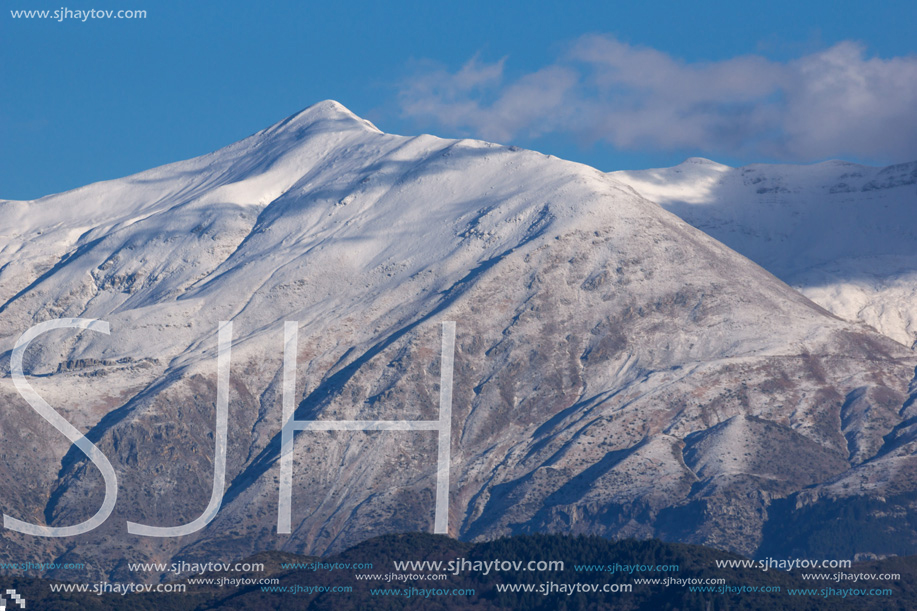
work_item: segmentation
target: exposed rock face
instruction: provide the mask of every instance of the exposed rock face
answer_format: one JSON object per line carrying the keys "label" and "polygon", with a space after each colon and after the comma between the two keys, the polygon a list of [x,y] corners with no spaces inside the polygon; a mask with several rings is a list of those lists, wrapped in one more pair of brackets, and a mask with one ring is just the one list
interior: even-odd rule
{"label": "exposed rock face", "polygon": [[[341,549],[376,534],[433,528],[437,434],[430,432],[299,432],[295,444],[292,535],[277,535],[284,320],[299,320],[297,420],[435,420],[439,395],[439,321],[454,320],[457,327],[453,397],[450,533],[470,540],[541,531],[665,537],[750,553],[781,538],[764,539],[777,506],[782,521],[807,520],[806,508],[829,499],[912,494],[915,353],[861,325],[843,322],[754,264],[597,170],[534,153],[478,142],[384,135],[337,104],[328,101],[211,155],[31,202],[0,203],[1,350],[7,354],[23,330],[56,316],[109,320],[112,335],[59,331],[36,340],[25,361],[31,385],[103,450],[119,475],[116,510],[101,528],[76,538],[42,539],[3,531],[3,552],[90,563],[96,572],[129,577],[127,561],[240,557],[265,549],[318,553]],[[26,405],[6,377],[2,389],[0,496],[5,514],[33,522],[64,526],[86,519],[99,508],[105,487],[95,467]],[[127,535],[125,521],[170,527],[195,520],[209,501],[213,466],[218,321],[234,321],[226,493],[217,519],[194,535],[169,540]],[[907,509],[894,524],[912,536]],[[867,541],[856,552],[883,553]]]}

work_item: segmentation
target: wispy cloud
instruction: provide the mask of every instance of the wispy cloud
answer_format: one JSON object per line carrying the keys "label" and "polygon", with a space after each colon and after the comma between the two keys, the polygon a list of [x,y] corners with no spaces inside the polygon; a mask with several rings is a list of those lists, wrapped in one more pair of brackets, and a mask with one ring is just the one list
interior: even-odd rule
{"label": "wispy cloud", "polygon": [[402,115],[449,130],[500,141],[556,133],[591,142],[604,141],[621,150],[694,150],[707,153],[752,156],[761,155],[796,160],[849,156],[872,158],[917,159],[917,57],[870,58],[863,45],[845,41],[822,51],[779,63],[754,54],[713,62],[688,63],[655,49],[630,45],[608,36],[588,35],[576,41],[554,62],[526,75],[510,78],[505,69],[510,57],[491,64],[472,57],[457,73],[428,64],[404,83],[399,95]]}

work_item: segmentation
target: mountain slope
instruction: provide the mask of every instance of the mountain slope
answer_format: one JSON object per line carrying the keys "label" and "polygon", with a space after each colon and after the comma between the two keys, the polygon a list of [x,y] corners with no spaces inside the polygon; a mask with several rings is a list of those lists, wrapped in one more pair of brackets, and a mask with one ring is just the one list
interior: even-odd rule
{"label": "mountain slope", "polygon": [[[295,443],[292,535],[276,534],[282,385],[283,321],[299,321],[297,420],[436,419],[439,399],[439,321],[457,322],[453,398],[450,533],[481,540],[509,533],[552,531],[664,537],[752,553],[762,544],[771,504],[811,486],[869,474],[872,486],[847,486],[842,494],[880,496],[888,485],[913,490],[910,422],[917,356],[865,327],[839,320],[751,262],[608,176],[588,167],[531,152],[481,142],[385,135],[335,102],[324,102],[216,153],[31,202],[5,202],[0,233],[0,349],[7,372],[11,346],[30,325],[57,317],[92,317],[109,321],[112,335],[58,331],[35,340],[24,363],[32,386],[103,450],[119,475],[119,503],[103,527],[80,537],[48,540],[4,532],[4,552],[89,562],[97,572],[127,577],[126,560],[241,556],[269,548],[312,553],[340,550],[372,535],[432,528],[435,482],[436,435],[428,432],[300,432]],[[5,513],[34,522],[66,526],[90,517],[100,505],[104,486],[96,468],[27,406],[6,377],[0,390],[5,410],[0,491]],[[217,329],[220,320],[234,321],[226,495],[217,518],[200,532],[176,540],[139,537],[125,533],[125,520],[163,526],[189,523],[208,505],[213,470]]]}
{"label": "mountain slope", "polygon": [[759,164],[733,168],[695,157],[673,168],[611,173],[613,177],[633,186],[638,192],[756,262],[822,306],[845,319],[862,321],[911,348],[917,343],[917,162],[877,168],[836,161],[804,166],[769,165]]}

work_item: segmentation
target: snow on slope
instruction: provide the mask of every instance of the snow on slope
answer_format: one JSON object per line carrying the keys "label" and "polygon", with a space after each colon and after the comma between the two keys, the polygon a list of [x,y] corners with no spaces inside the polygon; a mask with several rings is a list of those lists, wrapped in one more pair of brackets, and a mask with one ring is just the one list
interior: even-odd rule
{"label": "snow on slope", "polygon": [[[10,349],[17,335],[35,321],[68,316],[104,318],[121,327],[150,329],[149,333],[124,335],[117,342],[89,337],[77,356],[113,361],[143,352],[157,354],[161,365],[178,366],[198,357],[178,356],[215,332],[217,320],[238,319],[236,333],[246,336],[294,314],[318,324],[332,313],[340,318],[377,295],[407,290],[415,296],[445,290],[476,266],[523,242],[546,224],[585,224],[611,212],[590,204],[592,190],[615,191],[622,188],[590,167],[549,162],[547,156],[475,141],[385,135],[337,103],[329,100],[215,153],[29,202],[5,202],[0,213],[0,351]],[[36,373],[51,371],[70,348],[66,343],[32,364]],[[583,196],[548,202],[543,194],[558,190]],[[351,284],[345,281],[368,270],[363,283]],[[299,311],[304,294],[312,298],[309,311]],[[624,205],[613,214],[637,215]]]}
{"label": "snow on slope", "polygon": [[[120,473],[117,511],[99,531],[75,540],[8,539],[6,553],[102,562],[139,554],[158,559],[285,549],[319,554],[392,530],[430,530],[431,435],[336,433],[299,435],[294,488],[294,536],[276,534],[277,466],[283,321],[300,321],[298,417],[338,419],[435,419],[440,319],[457,323],[451,532],[472,539],[536,530],[658,536],[723,545],[749,553],[759,545],[768,502],[872,460],[882,451],[885,435],[901,424],[900,452],[875,471],[890,482],[899,466],[914,463],[902,406],[908,400],[915,362],[902,347],[863,328],[834,318],[748,260],[594,168],[480,141],[385,135],[335,102],[325,102],[212,154],[30,202],[5,202],[0,224],[0,356],[29,325],[55,317],[98,317],[111,322],[112,335],[61,333],[37,339],[25,363],[35,389],[98,443]],[[6,378],[0,379],[1,440],[23,450],[0,458],[0,492],[8,513],[69,525],[98,507],[99,475],[28,409]],[[227,494],[217,519],[191,538],[140,542],[124,536],[124,520],[164,526],[189,523],[206,505],[210,492],[216,335],[218,320],[234,321]],[[750,473],[714,467],[740,454],[744,442]],[[780,437],[780,447],[748,440],[763,431]],[[768,494],[745,494],[764,477]],[[799,473],[798,464],[818,464],[813,473]]]}
{"label": "snow on slope", "polygon": [[735,169],[702,158],[692,158],[677,166],[664,169],[614,172],[610,175],[630,185],[643,195],[758,263],[820,305],[848,320],[860,320],[907,346],[917,345],[917,162],[878,169],[835,160],[807,166],[757,164]]}

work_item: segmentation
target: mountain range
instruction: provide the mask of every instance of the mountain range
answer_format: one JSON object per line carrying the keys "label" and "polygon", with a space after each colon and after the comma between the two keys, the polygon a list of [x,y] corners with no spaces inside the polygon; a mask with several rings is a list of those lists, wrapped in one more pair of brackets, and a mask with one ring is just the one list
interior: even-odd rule
{"label": "mountain range", "polygon": [[[480,141],[389,135],[330,100],[211,154],[28,202],[0,200],[0,441],[0,491],[4,515],[50,527],[76,524],[94,515],[105,499],[105,480],[95,465],[28,405],[11,378],[11,355],[19,337],[35,324],[61,318],[102,319],[111,333],[57,329],[33,340],[22,362],[30,386],[106,455],[118,477],[117,504],[103,525],[78,537],[44,538],[3,530],[0,556],[86,563],[93,574],[129,578],[127,562],[243,557],[268,549],[313,554],[338,552],[374,535],[433,529],[438,437],[432,430],[302,431],[294,436],[292,534],[277,533],[286,320],[298,325],[296,420],[437,420],[440,394],[440,322],[455,321],[448,534],[470,541],[537,532],[581,533],[698,543],[744,554],[880,555],[917,553],[916,386],[908,276],[913,273],[913,165],[882,170],[839,164],[731,169],[700,159],[672,169],[609,174],[544,154]],[[129,535],[126,521],[163,527],[190,523],[205,511],[214,485],[219,330],[221,321],[233,322],[224,495],[218,515],[202,529],[181,538]]]}

